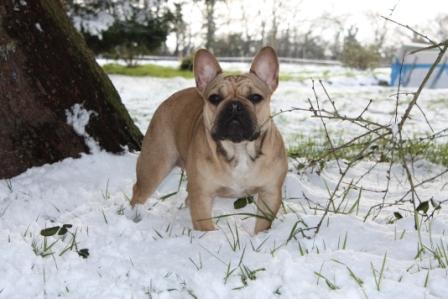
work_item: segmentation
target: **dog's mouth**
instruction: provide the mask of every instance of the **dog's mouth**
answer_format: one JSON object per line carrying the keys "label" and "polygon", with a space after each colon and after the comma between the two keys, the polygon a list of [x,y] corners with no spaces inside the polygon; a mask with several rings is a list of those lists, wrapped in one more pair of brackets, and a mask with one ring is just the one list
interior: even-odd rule
{"label": "dog's mouth", "polygon": [[[255,122],[252,119],[248,111],[241,106],[237,112],[231,109],[225,109],[218,115],[217,120],[214,127],[212,131],[212,138],[216,141],[228,140],[232,142],[237,143],[244,141],[252,141],[258,138],[260,134],[256,128]],[[230,106],[231,104],[227,105]]]}

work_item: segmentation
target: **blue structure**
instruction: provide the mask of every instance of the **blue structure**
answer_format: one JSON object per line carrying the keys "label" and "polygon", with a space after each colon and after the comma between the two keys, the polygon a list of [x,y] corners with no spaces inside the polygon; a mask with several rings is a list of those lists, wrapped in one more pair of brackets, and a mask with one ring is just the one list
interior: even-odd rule
{"label": "blue structure", "polygon": [[[424,51],[413,54],[405,54],[410,50],[404,46],[401,50],[401,57],[396,57],[391,66],[391,71],[390,86],[397,86],[401,81],[401,86],[406,87],[418,87],[431,67],[439,52],[437,51]],[[448,88],[448,57],[445,57],[435,69],[426,86],[429,88]],[[404,59],[402,55],[406,55]]]}

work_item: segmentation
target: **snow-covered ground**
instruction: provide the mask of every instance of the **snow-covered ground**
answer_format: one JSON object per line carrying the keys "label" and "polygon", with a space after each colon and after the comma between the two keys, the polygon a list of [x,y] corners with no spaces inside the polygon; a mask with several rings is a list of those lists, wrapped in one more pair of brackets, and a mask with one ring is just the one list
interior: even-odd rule
{"label": "snow-covered ground", "polygon": [[[347,115],[356,117],[360,114],[368,103],[372,100],[369,110],[363,115],[367,118],[388,125],[393,123],[396,100],[396,88],[369,85],[374,79],[364,73],[357,77],[347,78],[345,81],[352,80],[350,85],[345,82],[337,82],[332,76],[331,83],[324,81],[323,85],[327,90],[339,111]],[[131,77],[112,75],[111,79],[122,97],[138,127],[145,132],[152,115],[160,103],[175,91],[195,85],[193,79],[186,79],[180,78],[168,79],[145,77]],[[448,113],[448,89],[436,89],[434,90],[424,90],[420,97],[419,104],[426,115],[422,114],[419,109],[414,109],[404,131],[407,136],[424,136],[431,133],[431,129],[437,131],[446,128],[446,117]],[[320,138],[324,136],[320,120],[310,117],[312,113],[296,111],[277,115],[275,119],[289,145],[294,145],[298,137],[308,136]],[[272,100],[272,109],[274,113],[294,107],[309,108],[308,99],[315,103],[311,80],[306,80],[302,82],[292,81],[280,82],[279,88],[274,94]],[[357,133],[361,132],[359,128],[348,123],[328,122],[328,128],[341,138],[353,136]],[[316,76],[315,86],[321,107],[332,110],[331,104],[318,80],[320,73],[315,71]],[[412,96],[403,94],[400,97],[399,115],[402,114]],[[427,126],[424,115],[430,122],[431,127]],[[401,90],[402,93],[414,90]],[[359,82],[366,84],[361,86]],[[343,78],[337,79],[343,81]]]}
{"label": "snow-covered ground", "polygon": [[[330,214],[316,237],[306,230],[303,236],[297,229],[315,226],[322,216],[310,208],[308,202],[325,205],[340,176],[336,163],[330,162],[322,173],[294,171],[292,165],[284,187],[284,208],[270,231],[253,236],[252,231],[254,219],[237,216],[219,218],[217,231],[206,233],[192,231],[189,212],[185,205],[185,181],[178,192],[180,173],[177,169],[165,181],[143,207],[133,211],[127,205],[135,175],[134,171],[137,154],[129,153],[119,156],[99,152],[32,169],[14,178],[0,181],[0,298],[318,298],[448,298],[448,257],[441,252],[441,260],[436,260],[429,250],[419,254],[418,238],[408,206],[385,208],[377,218],[364,220],[369,207],[381,202],[382,194],[374,190],[384,190],[388,164],[378,166],[359,183],[369,192],[350,191],[341,214]],[[132,78],[120,76],[110,76],[136,123],[144,131],[155,109],[161,101],[175,91],[193,84],[193,80],[179,79]],[[395,89],[358,84],[334,77],[326,86],[341,111],[353,115],[362,110],[362,105],[372,99],[370,118],[386,123],[391,123]],[[301,111],[279,115],[275,120],[291,147],[303,136],[321,136],[320,123]],[[421,240],[432,250],[443,248],[448,255],[448,206],[444,203],[429,222],[423,222]],[[294,106],[307,107],[306,98],[314,98],[309,82],[282,82],[273,99],[273,111],[279,111]],[[447,90],[430,90],[423,93],[421,103],[435,130],[443,128],[447,115]],[[448,198],[446,174],[420,189],[419,195],[422,199],[440,202]],[[408,189],[402,167],[396,165],[391,171],[390,201],[397,199]],[[444,167],[419,160],[413,170],[416,180],[422,181],[442,171]],[[217,199],[214,210],[215,216],[238,212],[254,212],[254,205],[249,205],[241,210],[233,210],[233,200]],[[425,134],[430,130],[417,110],[410,121],[408,134]],[[72,224],[65,235],[44,237],[39,234],[42,228]],[[345,182],[358,177],[372,166],[371,161],[361,163],[348,174]],[[354,128],[337,123],[330,125],[330,129],[344,137],[357,133]],[[324,105],[329,105],[320,86],[317,91]],[[400,212],[402,219],[394,221],[393,212]],[[83,259],[77,252],[85,254],[87,248],[89,256]],[[177,193],[163,200],[158,199],[173,192]]]}

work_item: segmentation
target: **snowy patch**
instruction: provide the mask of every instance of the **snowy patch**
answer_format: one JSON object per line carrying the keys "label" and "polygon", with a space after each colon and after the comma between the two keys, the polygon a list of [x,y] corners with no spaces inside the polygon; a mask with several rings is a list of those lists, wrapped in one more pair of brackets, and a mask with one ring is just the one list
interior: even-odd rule
{"label": "snowy patch", "polygon": [[[198,298],[351,298],[393,298],[445,298],[448,291],[448,272],[427,252],[416,259],[418,237],[413,227],[412,217],[408,216],[391,224],[386,221],[394,210],[385,210],[376,221],[363,222],[363,216],[369,207],[380,200],[378,193],[365,191],[361,200],[359,210],[348,214],[331,214],[318,235],[309,239],[297,232],[291,237],[292,229],[315,225],[321,216],[308,208],[304,195],[315,202],[326,203],[328,194],[325,186],[334,186],[339,176],[337,165],[331,165],[321,177],[311,173],[300,175],[290,173],[285,184],[285,207],[269,231],[252,236],[254,219],[235,216],[223,218],[218,222],[219,230],[207,233],[192,231],[189,209],[185,207],[185,181],[181,186],[180,192],[164,200],[150,198],[146,204],[135,209],[130,209],[128,200],[135,177],[136,154],[129,153],[121,156],[100,152],[77,159],[67,159],[61,162],[31,169],[9,181],[0,181],[0,274],[0,298],[149,298],[189,298],[192,294]],[[445,205],[434,219],[424,225],[421,236],[426,244],[448,244],[448,213]],[[241,210],[233,210],[232,199],[216,199],[214,209],[214,216],[238,212],[253,213],[255,207],[250,205]],[[177,191],[180,175],[177,169],[160,186],[157,193],[165,195]],[[366,178],[370,188],[382,187],[384,174],[388,167],[386,163]],[[42,228],[72,224],[67,235],[44,237],[39,234]],[[444,177],[431,184],[430,188],[420,194],[425,198],[435,190],[442,190],[437,196],[438,201],[447,196],[443,186],[448,178]],[[393,170],[393,189],[399,198],[404,172],[399,167]],[[415,171],[420,179],[430,176],[435,166],[423,162]],[[379,272],[385,255],[386,259],[383,279],[378,292],[372,268]],[[366,161],[348,179],[372,165]],[[334,290],[316,273],[320,273],[334,285]],[[358,195],[349,193],[350,206]],[[69,249],[74,239],[71,233],[75,234],[76,248]],[[90,253],[86,259],[79,254],[86,250]],[[45,246],[55,243],[49,250],[45,250]],[[362,281],[362,285],[354,279],[353,275]]]}
{"label": "snowy patch", "polygon": [[[162,101],[178,90],[189,87],[195,84],[193,79],[176,78],[169,79],[145,77],[129,77],[111,74],[110,78],[120,94],[123,102],[132,116],[136,124],[145,133],[150,120],[153,114]],[[394,95],[397,89],[390,87],[358,85],[360,78],[344,80],[344,84],[338,84],[333,76],[333,83],[324,83],[326,88],[339,110],[349,116],[357,117],[372,99],[370,109],[363,115],[368,119],[387,125],[394,123],[396,101]],[[431,122],[432,130],[426,123],[424,115],[416,108],[412,111],[403,132],[403,138],[425,136],[446,128],[446,116],[448,115],[447,96],[448,89],[437,89],[429,90],[425,89],[420,96],[419,104],[426,116]],[[292,146],[305,137],[318,141],[324,136],[320,120],[316,118],[312,118],[310,112],[300,111],[294,111],[277,115],[273,120],[279,128],[288,146]],[[273,95],[271,106],[272,112],[284,111],[296,107],[309,108],[308,97],[314,101],[311,80],[299,81],[280,81],[279,87]],[[338,122],[334,121],[327,123],[330,134],[343,140],[364,132],[364,130],[347,122]],[[332,107],[321,86],[317,84],[316,89],[321,106],[331,111]],[[409,96],[403,96],[398,109],[399,115],[403,113],[409,100]],[[322,77],[320,68],[307,67],[310,71],[314,70],[316,80]],[[339,67],[335,67],[334,76],[338,77]],[[405,89],[404,92],[413,90]]]}
{"label": "snowy patch", "polygon": [[71,109],[66,109],[67,124],[73,127],[74,131],[80,136],[84,137],[85,142],[89,149],[91,153],[96,153],[100,151],[100,148],[98,144],[85,130],[85,128],[89,122],[91,115],[97,115],[96,111],[89,111],[83,108],[83,105],[77,103],[72,106]]}
{"label": "snowy patch", "polygon": [[399,123],[397,122],[393,122],[391,125],[392,135],[394,136],[392,136],[395,141],[397,138],[397,136],[399,132]]}
{"label": "snowy patch", "polygon": [[35,26],[38,31],[43,32],[44,32],[40,24],[41,23],[35,23]]}
{"label": "snowy patch", "polygon": [[102,11],[95,16],[87,16],[81,17],[77,16],[73,17],[73,23],[75,27],[79,32],[84,31],[94,36],[98,36],[101,40],[102,36],[102,32],[107,30],[115,22],[115,18],[110,14]]}

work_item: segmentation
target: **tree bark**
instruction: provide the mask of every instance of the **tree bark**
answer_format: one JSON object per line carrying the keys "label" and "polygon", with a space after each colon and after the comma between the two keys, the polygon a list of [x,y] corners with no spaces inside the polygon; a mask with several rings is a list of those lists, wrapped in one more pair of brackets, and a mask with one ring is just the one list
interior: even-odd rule
{"label": "tree bark", "polygon": [[140,150],[142,135],[131,119],[111,81],[97,64],[93,55],[86,45],[82,37],[71,24],[60,1],[52,0],[0,0],[0,179],[14,176],[33,166],[37,166],[58,161],[67,157],[77,157],[84,152],[89,152],[85,137],[79,135],[67,121],[67,112],[76,104],[80,104],[85,110],[93,111],[85,130],[97,143],[101,149],[115,153],[123,152],[124,148],[131,150]]}

